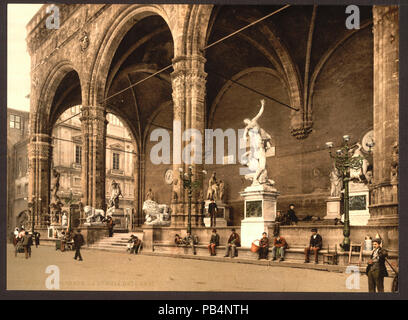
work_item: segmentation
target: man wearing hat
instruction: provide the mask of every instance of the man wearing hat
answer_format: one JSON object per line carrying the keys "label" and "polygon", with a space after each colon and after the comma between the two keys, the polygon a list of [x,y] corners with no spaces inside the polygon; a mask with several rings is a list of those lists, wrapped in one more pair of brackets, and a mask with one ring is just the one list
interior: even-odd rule
{"label": "man wearing hat", "polygon": [[75,254],[74,258],[76,261],[78,257],[80,262],[83,260],[80,251],[81,246],[84,245],[85,241],[80,229],[77,229],[77,233],[74,235],[73,239],[75,247]]}
{"label": "man wearing hat", "polygon": [[210,215],[211,223],[211,227],[215,227],[216,225],[216,221],[217,209],[218,209],[216,204],[214,198],[211,198],[211,201],[208,208],[208,211]]}
{"label": "man wearing hat", "polygon": [[234,228],[231,229],[231,234],[228,240],[228,242],[226,246],[226,250],[225,255],[224,257],[228,257],[231,250],[231,258],[233,258],[236,256],[237,250],[236,252],[236,247],[240,247],[240,238],[238,234],[236,233]]}
{"label": "man wearing hat", "polygon": [[375,239],[371,242],[373,242],[373,250],[371,254],[371,258],[369,259],[366,271],[368,279],[369,292],[384,292],[384,277],[389,276],[385,265],[385,261],[388,255],[387,251],[381,247],[381,239]]}
{"label": "man wearing hat", "polygon": [[314,253],[314,257],[315,263],[316,265],[318,262],[318,251],[321,250],[322,246],[322,238],[317,232],[317,228],[312,228],[311,231],[312,233],[309,244],[309,247],[306,247],[304,251],[305,253],[305,263],[309,263],[309,253],[312,252]]}

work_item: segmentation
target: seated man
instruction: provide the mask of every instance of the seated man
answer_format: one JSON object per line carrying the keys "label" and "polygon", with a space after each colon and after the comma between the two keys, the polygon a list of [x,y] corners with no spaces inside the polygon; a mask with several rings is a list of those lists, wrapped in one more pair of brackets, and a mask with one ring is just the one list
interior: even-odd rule
{"label": "seated man", "polygon": [[178,233],[177,235],[176,233],[174,241],[176,245],[181,245],[183,244],[183,240]]}
{"label": "seated man", "polygon": [[259,248],[258,253],[259,255],[258,260],[263,259],[267,259],[268,257],[269,244],[269,240],[265,231],[264,233],[263,231],[261,240],[259,242]]}
{"label": "seated man", "polygon": [[317,232],[317,228],[312,228],[311,230],[312,234],[310,240],[309,247],[306,247],[304,251],[305,253],[305,263],[309,263],[309,253],[312,252],[314,253],[314,257],[315,263],[316,265],[318,262],[318,251],[321,250],[322,246],[322,238]]}
{"label": "seated man", "polygon": [[187,234],[185,238],[183,239],[183,243],[187,246],[191,246],[193,250],[193,254],[196,255],[196,251],[194,238],[189,231],[188,233],[187,231]]}
{"label": "seated man", "polygon": [[130,240],[129,238],[127,246],[127,251],[131,252],[131,250],[133,246],[134,238],[135,237],[133,234],[130,236]]}
{"label": "seated man", "polygon": [[233,257],[237,256],[237,252],[236,247],[240,247],[240,238],[238,234],[236,233],[234,228],[232,229],[231,230],[231,234],[229,238],[226,246],[226,250],[225,255],[224,257],[228,257],[231,250],[231,258],[235,258]]}
{"label": "seated man", "polygon": [[216,229],[213,229],[212,232],[212,234],[209,245],[208,246],[209,251],[211,256],[216,256],[216,252],[215,250],[216,246],[219,246],[219,240],[220,238],[218,234],[217,233]]}
{"label": "seated man", "polygon": [[276,259],[277,253],[279,250],[280,257],[280,261],[284,261],[284,257],[286,248],[288,247],[285,238],[278,235],[276,237],[275,236],[273,241],[272,256],[272,260],[275,261]]}
{"label": "seated man", "polygon": [[289,207],[289,211],[288,209],[287,216],[288,224],[293,224],[297,225],[298,221],[298,218],[295,213],[294,208],[295,208],[294,204],[290,204]]}
{"label": "seated man", "polygon": [[141,240],[136,236],[134,236],[133,241],[133,245],[130,251],[130,253],[133,253],[138,254],[139,251],[140,253],[141,248],[141,244],[142,244]]}

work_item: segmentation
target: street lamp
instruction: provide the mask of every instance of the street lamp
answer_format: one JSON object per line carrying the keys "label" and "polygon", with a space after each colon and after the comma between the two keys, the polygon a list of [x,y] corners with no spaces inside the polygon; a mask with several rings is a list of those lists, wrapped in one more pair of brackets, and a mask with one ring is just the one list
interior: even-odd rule
{"label": "street lamp", "polygon": [[356,145],[351,146],[349,145],[350,137],[349,135],[343,135],[343,143],[340,149],[336,150],[336,154],[332,154],[333,142],[326,142],[326,145],[329,149],[330,158],[334,159],[334,164],[337,169],[341,174],[343,182],[344,188],[344,226],[343,233],[344,237],[343,242],[340,246],[344,251],[348,251],[350,247],[350,231],[349,208],[349,189],[350,173],[350,169],[360,170],[362,166],[363,160],[362,156],[354,156],[350,153]]}
{"label": "street lamp", "polygon": [[[183,184],[183,188],[187,190],[188,190],[188,223],[187,232],[191,234],[191,205],[192,193],[193,189],[197,189],[201,186],[201,182],[199,181],[193,181],[192,179],[193,175],[192,170],[192,166],[188,166],[188,172],[184,172],[183,168],[179,167],[180,176],[180,180]],[[201,171],[205,174],[206,174],[206,170]]]}

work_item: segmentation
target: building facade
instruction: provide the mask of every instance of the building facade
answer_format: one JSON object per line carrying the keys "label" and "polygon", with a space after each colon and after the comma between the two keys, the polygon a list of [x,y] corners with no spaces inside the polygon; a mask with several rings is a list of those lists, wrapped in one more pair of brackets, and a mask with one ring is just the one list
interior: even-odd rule
{"label": "building facade", "polygon": [[[115,114],[125,122],[134,141],[133,174],[134,208],[138,221],[143,221],[142,208],[147,190],[152,189],[158,202],[172,205],[172,226],[184,226],[187,222],[188,196],[179,180],[179,169],[186,171],[191,164],[194,178],[202,184],[192,195],[192,221],[194,226],[202,226],[200,193],[206,193],[202,170],[214,171],[226,184],[226,199],[231,208],[231,224],[238,225],[243,217],[243,201],[238,194],[249,184],[239,173],[240,164],[223,165],[176,162],[153,163],[150,154],[156,143],[150,139],[153,129],[161,128],[173,133],[170,137],[172,147],[186,147],[189,140],[173,140],[173,135],[191,128],[203,134],[205,129],[237,130],[244,128],[243,119],[255,117],[259,109],[259,99],[266,98],[266,108],[259,125],[271,134],[275,153],[267,159],[271,177],[280,193],[278,208],[284,210],[293,202],[300,216],[312,215],[322,217],[326,209],[325,201],[330,193],[329,175],[333,164],[324,143],[332,140],[337,147],[345,134],[351,135],[351,143],[361,142],[368,132],[373,131],[375,146],[372,154],[373,182],[370,188],[370,223],[394,225],[398,224],[398,176],[394,176],[398,161],[398,86],[399,15],[397,6],[360,6],[360,26],[356,29],[345,28],[346,15],[344,6],[224,6],[202,5],[108,5],[59,5],[61,21],[59,29],[46,29],[46,4],[27,25],[27,41],[31,59],[32,85],[30,99],[29,196],[41,226],[49,205],[52,134],[59,115],[75,105],[82,105],[80,121],[81,129],[75,135],[81,150],[81,184],[76,190],[81,190],[83,205],[106,209],[106,183],[120,171],[120,158],[106,159],[106,148],[115,149],[108,138],[106,113]],[[225,38],[237,30],[268,15],[267,19],[231,37]],[[165,180],[165,174],[171,170],[173,180]],[[72,166],[73,156],[67,166],[79,174]],[[180,156],[172,153],[171,158]]]}
{"label": "building facade", "polygon": [[[8,231],[11,231],[14,227],[23,225],[27,226],[31,220],[28,210],[28,200],[29,196],[28,189],[29,182],[28,151],[29,141],[28,136],[29,113],[8,108],[8,122],[9,126],[8,135],[9,150],[8,155],[9,174],[8,179]],[[56,169],[60,175],[59,196],[63,203],[73,198],[74,203],[80,201],[82,195],[81,191],[82,149],[81,123],[79,119],[80,106],[75,106],[65,111],[60,117],[52,133],[52,151],[51,167]],[[133,176],[133,169],[134,144],[127,130],[116,116],[108,113],[107,118],[109,122],[107,129],[106,168],[106,201],[109,200],[111,191],[110,187],[113,180],[119,184],[122,194],[119,201],[119,205],[126,213],[131,214],[134,203]]]}

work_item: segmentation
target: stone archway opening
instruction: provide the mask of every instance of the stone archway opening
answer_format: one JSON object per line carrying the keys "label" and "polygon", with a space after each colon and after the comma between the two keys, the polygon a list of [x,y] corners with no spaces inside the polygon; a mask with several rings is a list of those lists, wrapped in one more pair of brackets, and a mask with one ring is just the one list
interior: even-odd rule
{"label": "stone archway opening", "polygon": [[[106,79],[105,98],[106,111],[117,119],[127,128],[132,139],[135,152],[132,156],[133,184],[122,184],[122,192],[129,193],[133,188],[133,205],[125,208],[132,208],[134,213],[133,226],[141,225],[144,221],[142,209],[146,191],[151,188],[160,196],[159,202],[170,204],[171,196],[171,186],[163,192],[159,188],[163,186],[165,170],[173,169],[168,164],[166,168],[159,166],[152,167],[149,155],[152,145],[149,138],[151,131],[158,127],[172,131],[173,111],[172,104],[167,102],[172,101],[172,90],[170,70],[154,75],[157,71],[171,64],[174,54],[174,47],[172,34],[165,20],[160,16],[156,14],[147,16],[139,20],[124,34],[118,32],[117,37],[122,37],[111,59]],[[121,168],[122,161],[126,161],[128,153],[124,152],[115,152],[115,148],[120,151],[119,145],[109,142],[107,137],[106,146],[106,191],[110,194],[111,184],[117,175],[126,174],[126,168]],[[109,120],[108,128],[115,125]],[[156,173],[146,175],[147,170]]]}

